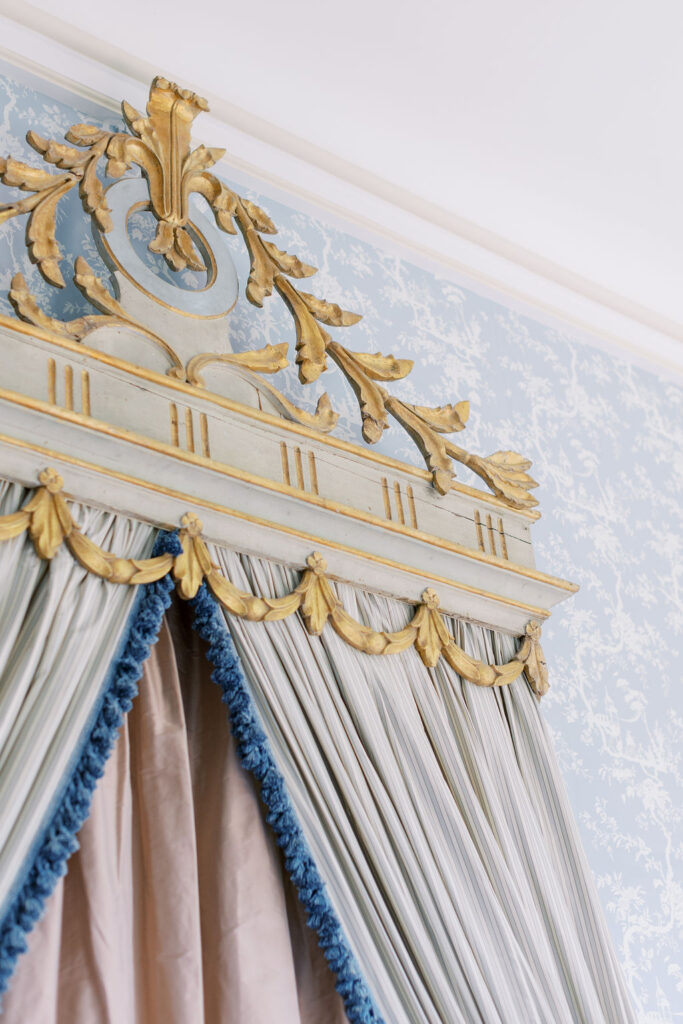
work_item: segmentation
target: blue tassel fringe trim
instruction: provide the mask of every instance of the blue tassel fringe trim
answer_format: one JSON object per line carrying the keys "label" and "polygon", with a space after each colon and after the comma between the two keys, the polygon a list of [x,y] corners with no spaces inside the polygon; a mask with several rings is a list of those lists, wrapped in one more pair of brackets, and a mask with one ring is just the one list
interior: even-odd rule
{"label": "blue tassel fringe trim", "polygon": [[[256,713],[225,619],[204,583],[191,603],[194,613],[194,628],[209,645],[208,656],[215,669],[211,678],[221,687],[223,702],[227,705],[241,763],[260,784],[261,798],[267,809],[267,819],[284,854],[284,864],[307,914],[307,924],[317,933],[320,947],[337,979],[336,988],[343,1000],[350,1024],[383,1024],[330,901],[288,797],[285,786]],[[93,793],[117,737],[124,715],[130,710],[144,662],[156,640],[174,585],[170,574],[155,583],[142,586],[128,625],[122,651],[113,666],[97,717],[60,804],[46,832],[26,879],[0,926],[0,994],[5,991],[19,955],[27,950],[26,937],[42,914],[45,902],[66,870],[67,859],[79,846],[76,836],[88,816]],[[160,532],[152,554],[181,553],[177,534]]]}
{"label": "blue tassel fringe trim", "polygon": [[[78,847],[77,834],[89,814],[92,795],[112,749],[125,713],[130,710],[142,671],[142,666],[158,636],[164,613],[170,604],[170,594],[175,584],[169,575],[156,582],[141,586],[126,629],[118,658],[113,663],[108,684],[100,700],[100,707],[91,730],[57,810],[49,824],[32,865],[0,928],[0,994],[6,989],[19,955],[27,950],[26,937],[42,914],[45,902],[66,870],[67,859]],[[177,536],[165,534],[162,545],[157,541],[153,554],[159,554],[163,551],[181,552]]]}
{"label": "blue tassel fringe trim", "polygon": [[266,820],[273,829],[278,844],[283,850],[285,866],[307,914],[308,925],[317,933],[320,947],[337,979],[336,989],[342,997],[350,1024],[383,1024],[332,906],[286,792],[284,781],[274,761],[267,738],[259,722],[230,633],[222,613],[206,585],[202,585],[197,595],[190,603],[194,612],[194,628],[209,645],[208,657],[214,668],[212,679],[222,688],[222,698],[229,710],[232,730],[242,765],[260,784],[260,796],[267,809]]}

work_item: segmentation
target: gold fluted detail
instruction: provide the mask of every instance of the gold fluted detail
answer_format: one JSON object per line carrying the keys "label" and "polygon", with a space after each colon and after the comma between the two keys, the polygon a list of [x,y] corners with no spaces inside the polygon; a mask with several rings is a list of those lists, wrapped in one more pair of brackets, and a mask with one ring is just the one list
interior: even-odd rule
{"label": "gold fluted detail", "polygon": [[48,468],[39,473],[40,486],[20,511],[0,517],[0,543],[28,531],[38,556],[50,561],[64,542],[83,568],[112,583],[134,584],[154,582],[171,572],[181,599],[193,599],[204,582],[228,612],[253,622],[276,621],[299,612],[310,635],[320,635],[328,622],[345,643],[369,655],[390,655],[414,646],[426,666],[433,669],[442,657],[463,678],[482,687],[509,685],[524,672],[534,693],[540,697],[548,691],[547,667],[540,643],[541,625],[531,619],[516,657],[504,665],[489,665],[471,657],[455,643],[441,613],[438,595],[430,587],[423,592],[422,600],[409,624],[400,631],[376,631],[352,618],[343,607],[326,575],[327,563],[317,551],[306,559],[306,568],[296,588],[279,599],[256,596],[240,590],[223,576],[212,560],[202,535],[202,521],[190,511],[181,518],[179,535],[180,555],[165,554],[147,559],[126,559],[104,551],[80,531],[62,494],[63,480],[55,470]]}

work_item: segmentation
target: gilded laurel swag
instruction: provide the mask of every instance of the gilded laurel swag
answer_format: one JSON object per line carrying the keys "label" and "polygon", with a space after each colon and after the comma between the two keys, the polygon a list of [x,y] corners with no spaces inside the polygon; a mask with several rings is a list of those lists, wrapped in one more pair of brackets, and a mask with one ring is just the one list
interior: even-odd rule
{"label": "gilded laurel swag", "polygon": [[[11,158],[0,159],[0,181],[28,195],[0,208],[0,223],[18,215],[28,215],[26,236],[29,255],[46,281],[60,289],[65,283],[60,267],[63,257],[56,238],[56,211],[61,198],[76,187],[97,232],[105,234],[112,229],[111,213],[98,171],[103,160],[107,176],[119,179],[135,166],[141,170],[149,186],[149,206],[157,221],[156,234],[148,248],[163,257],[174,271],[206,269],[192,237],[188,197],[194,193],[204,196],[220,229],[233,236],[240,232],[251,258],[246,297],[257,308],[276,291],[294,318],[299,381],[304,385],[317,380],[333,361],[349,382],[359,402],[364,440],[372,444],[380,439],[391,415],[411,436],[425,460],[437,490],[445,495],[454,477],[453,461],[462,463],[481,478],[495,494],[513,508],[530,508],[538,503],[529,492],[537,485],[528,472],[531,462],[513,451],[499,451],[485,457],[465,451],[447,437],[464,429],[470,412],[467,400],[434,408],[406,403],[382,386],[408,376],[414,361],[380,353],[369,354],[352,351],[333,338],[328,328],[349,328],[362,317],[298,287],[296,282],[314,276],[316,269],[268,240],[278,231],[267,213],[254,203],[238,195],[208,170],[224,155],[224,149],[191,146],[191,127],[196,116],[209,108],[205,100],[159,77],[151,85],[146,117],[124,101],[122,111],[129,133],[108,132],[87,124],[73,125],[65,135],[69,146],[28,131],[28,142],[59,174]],[[14,275],[9,296],[20,319],[79,341],[100,325],[122,323],[139,328],[81,256],[75,262],[74,282],[100,314],[62,322],[43,313],[21,274]],[[200,367],[212,361],[234,362],[255,373],[274,373],[288,365],[283,344],[248,353],[200,356],[185,369],[175,356],[170,373],[201,387]],[[308,424],[324,431],[332,430],[337,419],[325,394]],[[299,420],[306,415],[292,406],[289,411]]]}
{"label": "gilded laurel swag", "polygon": [[540,642],[541,630],[539,622],[530,620],[515,659],[503,665],[489,665],[472,658],[456,644],[440,612],[438,595],[431,588],[424,591],[421,602],[407,626],[400,631],[376,631],[352,618],[344,609],[327,576],[325,559],[316,551],[307,558],[306,567],[297,586],[289,594],[275,598],[257,596],[241,591],[223,575],[212,561],[202,534],[202,521],[191,511],[182,516],[178,537],[182,551],[176,555],[168,553],[145,559],[127,559],[105,551],[84,535],[74,520],[62,492],[63,480],[55,470],[48,468],[39,473],[40,486],[19,511],[0,517],[0,543],[28,532],[39,558],[51,560],[63,544],[87,571],[112,583],[127,584],[153,583],[170,573],[181,599],[193,599],[204,582],[228,613],[256,622],[276,621],[299,612],[310,634],[319,635],[328,623],[349,646],[371,655],[390,655],[415,647],[426,667],[435,667],[441,657],[462,677],[482,687],[507,685],[524,673],[538,698],[548,691],[547,669]]}

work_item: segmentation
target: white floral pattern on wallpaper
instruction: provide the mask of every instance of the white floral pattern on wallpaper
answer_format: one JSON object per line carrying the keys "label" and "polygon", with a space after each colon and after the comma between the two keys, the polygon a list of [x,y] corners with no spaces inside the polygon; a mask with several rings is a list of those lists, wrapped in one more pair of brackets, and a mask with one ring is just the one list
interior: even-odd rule
{"label": "white floral pattern on wallpaper", "polygon": [[[484,453],[509,446],[533,458],[543,519],[533,528],[540,567],[580,583],[580,593],[558,609],[543,631],[553,685],[544,708],[611,931],[643,1024],[672,1024],[683,1019],[683,828],[683,724],[680,685],[683,620],[683,389],[579,340],[568,327],[551,328],[479,294],[451,276],[441,276],[336,227],[255,191],[247,194],[264,206],[280,227],[278,244],[321,269],[310,290],[365,316],[358,325],[337,332],[350,348],[416,358],[415,371],[395,389],[408,399],[431,405],[469,397],[472,409],[466,435],[469,448]],[[58,139],[73,121],[94,119],[8,79],[0,79],[1,110],[0,150],[38,161],[23,139],[28,126]],[[86,311],[84,301],[72,285],[59,294],[44,284],[25,256],[23,225],[15,221],[5,226],[0,274],[0,311],[10,312],[6,296],[12,271],[22,267],[43,304],[56,315],[71,317]],[[241,298],[231,318],[230,337],[237,350],[294,339],[291,319],[276,296],[259,312]],[[352,441],[360,438],[356,400],[335,368],[308,389],[301,389],[292,367],[280,375],[280,387],[311,410],[324,388],[341,416],[338,431]],[[75,195],[69,212],[61,213],[60,231],[69,252],[81,252],[105,274]],[[420,458],[408,437],[394,424],[381,441],[381,451],[420,465]],[[241,282],[246,280],[247,261],[238,241],[230,241]]]}

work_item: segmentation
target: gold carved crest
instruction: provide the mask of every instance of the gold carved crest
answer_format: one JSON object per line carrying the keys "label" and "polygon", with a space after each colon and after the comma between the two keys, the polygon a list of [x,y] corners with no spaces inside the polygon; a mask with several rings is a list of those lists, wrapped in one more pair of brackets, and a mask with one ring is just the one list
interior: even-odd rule
{"label": "gold carved crest", "polygon": [[[205,269],[213,259],[211,248],[193,223],[189,199],[195,194],[203,198],[220,232],[242,236],[251,260],[245,296],[257,308],[276,291],[293,317],[299,381],[305,385],[318,379],[332,361],[345,376],[358,399],[364,440],[376,444],[393,417],[408,433],[422,453],[438,492],[447,493],[454,477],[454,460],[474,471],[510,507],[524,509],[538,504],[530,492],[537,484],[528,474],[531,462],[513,451],[499,451],[487,456],[476,455],[455,444],[449,436],[465,429],[470,405],[465,400],[435,408],[411,404],[391,394],[385,386],[410,374],[414,361],[381,353],[369,354],[351,350],[331,335],[331,329],[349,328],[362,317],[299,287],[298,281],[314,276],[317,269],[278,247],[270,239],[278,230],[264,210],[228,187],[210,170],[224,154],[224,150],[201,145],[192,150],[191,132],[194,119],[209,107],[204,99],[162,78],[154,79],[145,115],[124,102],[122,108],[128,132],[108,132],[85,123],[72,126],[66,134],[67,144],[45,139],[29,130],[26,140],[56,172],[37,168],[12,158],[0,159],[0,181],[26,195],[0,207],[0,223],[17,216],[28,216],[26,238],[29,254],[46,281],[60,289],[65,283],[60,266],[64,258],[56,238],[56,212],[61,198],[76,188],[98,236],[113,236],[115,226],[100,172],[115,180],[139,171],[146,186],[146,205],[156,220],[156,233],[148,248],[163,257],[174,272]],[[13,277],[9,296],[20,319],[78,341],[102,325],[123,324],[151,333],[149,327],[138,322],[91,269],[82,255],[75,260],[73,280],[98,312],[69,321],[56,320],[41,309],[21,273]],[[173,364],[169,373],[202,387],[201,368],[211,362],[231,362],[256,373],[274,373],[286,366],[286,343],[247,353],[201,353],[186,364],[176,356],[164,338],[153,333],[156,342],[167,350]],[[315,415],[303,413],[281,396],[286,413],[323,431],[332,430],[337,419],[325,394]]]}

